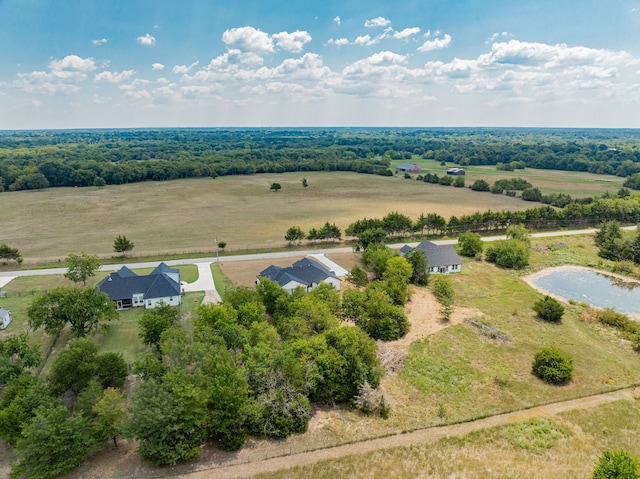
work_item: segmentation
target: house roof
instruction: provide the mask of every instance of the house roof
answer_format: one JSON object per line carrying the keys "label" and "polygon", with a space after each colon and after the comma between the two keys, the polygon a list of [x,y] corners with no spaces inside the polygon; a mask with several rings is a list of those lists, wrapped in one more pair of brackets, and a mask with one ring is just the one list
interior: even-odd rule
{"label": "house roof", "polygon": [[292,266],[284,268],[278,266],[272,265],[260,272],[258,276],[268,278],[282,286],[284,286],[293,281],[301,284],[307,286],[313,283],[317,284],[330,277],[338,279],[336,275],[322,265],[314,261],[307,258],[295,262]]}
{"label": "house roof", "polygon": [[404,171],[414,171],[418,172],[422,169],[415,163],[411,164],[401,164],[396,167],[396,169]]}
{"label": "house roof", "polygon": [[144,299],[162,298],[181,294],[180,285],[180,271],[177,269],[170,268],[163,262],[148,275],[144,276],[139,276],[125,266],[116,272],[112,272],[108,276],[98,283],[98,289],[108,295],[111,300],[131,299],[134,294],[143,294]]}
{"label": "house roof", "polygon": [[451,245],[438,245],[429,241],[425,240],[420,243],[414,248],[424,252],[427,258],[430,267],[440,267],[454,265],[458,265],[462,263],[460,258]]}

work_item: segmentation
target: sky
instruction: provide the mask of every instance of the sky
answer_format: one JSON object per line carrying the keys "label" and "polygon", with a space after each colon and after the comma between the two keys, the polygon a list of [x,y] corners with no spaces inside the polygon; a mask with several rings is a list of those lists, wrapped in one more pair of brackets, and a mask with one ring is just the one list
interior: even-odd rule
{"label": "sky", "polygon": [[295,0],[0,0],[0,129],[192,127],[312,127],[317,126],[492,127],[640,128],[640,0],[340,0],[307,1]]}

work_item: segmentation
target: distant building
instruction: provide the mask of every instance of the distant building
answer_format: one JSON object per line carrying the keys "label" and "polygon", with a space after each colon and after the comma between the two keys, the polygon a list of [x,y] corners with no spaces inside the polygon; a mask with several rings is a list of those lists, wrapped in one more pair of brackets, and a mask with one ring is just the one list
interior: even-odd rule
{"label": "distant building", "polygon": [[462,262],[459,256],[451,245],[438,245],[429,241],[424,240],[414,248],[407,245],[403,246],[400,251],[403,256],[415,249],[422,252],[428,260],[429,273],[442,274],[457,273],[461,271],[461,266]]}
{"label": "distant building", "polygon": [[116,272],[112,272],[97,285],[98,289],[108,295],[110,299],[116,303],[117,309],[124,309],[132,307],[143,307],[151,309],[163,304],[174,306],[180,305],[182,295],[179,269],[170,268],[163,261],[147,276],[139,276],[125,266]]}
{"label": "distant building", "polygon": [[448,168],[446,172],[447,175],[461,176],[466,174],[465,170],[461,168]]}
{"label": "distant building", "polygon": [[0,308],[0,330],[2,330],[6,329],[11,322],[12,319],[11,312],[7,310]]}
{"label": "distant building", "polygon": [[414,163],[412,164],[402,164],[396,167],[396,170],[399,171],[410,173],[419,173],[423,170],[416,164]]}
{"label": "distant building", "polygon": [[303,258],[289,267],[283,268],[278,266],[272,265],[262,271],[258,275],[257,282],[262,278],[268,278],[280,285],[285,290],[290,293],[297,287],[303,287],[306,291],[310,291],[316,288],[321,283],[326,283],[330,284],[339,292],[342,283],[335,273],[324,266],[308,258]]}

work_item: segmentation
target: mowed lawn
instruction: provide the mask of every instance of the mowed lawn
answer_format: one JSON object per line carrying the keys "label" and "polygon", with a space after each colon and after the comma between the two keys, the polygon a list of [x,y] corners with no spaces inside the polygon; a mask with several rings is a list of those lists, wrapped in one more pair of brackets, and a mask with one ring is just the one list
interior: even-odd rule
{"label": "mowed lawn", "polygon": [[[228,251],[280,247],[286,244],[283,238],[288,227],[298,226],[307,231],[311,228],[320,228],[327,220],[343,229],[356,220],[366,217],[382,217],[391,211],[400,211],[415,220],[422,213],[436,212],[446,218],[488,210],[521,210],[535,205],[515,198],[403,179],[399,176],[385,177],[344,172],[304,172],[140,183],[100,188],[64,188],[2,193],[2,241],[20,249],[27,264],[46,258],[54,261],[62,259],[68,254],[84,252],[106,256],[115,255],[112,248],[114,237],[124,235],[136,244],[131,257],[153,254],[215,251],[215,239],[226,242]],[[279,192],[270,191],[269,187],[276,181],[283,187]],[[303,189],[301,179],[307,177],[309,186]]]}

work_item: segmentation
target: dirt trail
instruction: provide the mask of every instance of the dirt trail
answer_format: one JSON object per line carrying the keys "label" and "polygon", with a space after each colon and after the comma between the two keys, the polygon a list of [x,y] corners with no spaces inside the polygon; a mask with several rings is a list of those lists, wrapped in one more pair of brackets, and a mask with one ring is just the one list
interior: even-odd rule
{"label": "dirt trail", "polygon": [[569,410],[590,408],[618,400],[635,400],[640,393],[640,388],[630,388],[622,390],[539,406],[528,409],[493,416],[465,423],[421,429],[410,433],[400,434],[329,448],[248,462],[238,462],[216,466],[186,474],[173,476],[179,479],[208,479],[214,476],[218,479],[228,479],[248,477],[261,473],[270,472],[311,464],[326,459],[332,459],[395,447],[416,445],[433,442],[448,436],[461,436],[471,432],[491,427],[534,418],[552,416]]}

